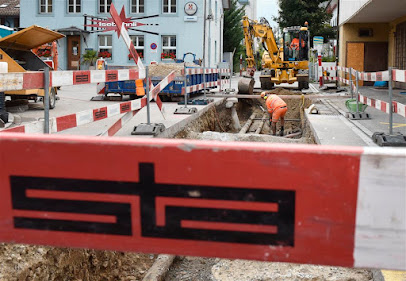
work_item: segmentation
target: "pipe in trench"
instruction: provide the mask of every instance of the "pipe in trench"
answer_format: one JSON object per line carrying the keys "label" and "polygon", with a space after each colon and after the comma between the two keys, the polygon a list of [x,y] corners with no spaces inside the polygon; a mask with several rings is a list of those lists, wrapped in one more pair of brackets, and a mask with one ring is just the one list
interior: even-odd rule
{"label": "pipe in trench", "polygon": [[260,134],[267,119],[265,115],[262,119],[262,120],[259,126],[255,132],[255,134]]}
{"label": "pipe in trench", "polygon": [[284,136],[284,138],[292,138],[298,136],[300,136],[302,133],[301,129],[300,131],[295,133],[289,134]]}
{"label": "pipe in trench", "polygon": [[240,130],[241,128],[240,122],[239,119],[235,105],[231,107],[231,112],[232,122],[235,129],[236,130]]}
{"label": "pipe in trench", "polygon": [[244,125],[240,131],[239,134],[245,134],[249,129],[256,115],[257,114],[253,113]]}

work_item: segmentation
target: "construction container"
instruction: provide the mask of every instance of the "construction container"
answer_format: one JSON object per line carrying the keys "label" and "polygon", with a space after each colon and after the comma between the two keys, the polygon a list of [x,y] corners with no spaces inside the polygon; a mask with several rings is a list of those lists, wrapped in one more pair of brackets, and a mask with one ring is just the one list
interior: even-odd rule
{"label": "construction container", "polygon": [[[50,30],[48,29],[33,25],[33,26],[24,29],[0,39],[0,62],[8,62],[8,72],[43,71],[48,65],[35,54],[31,50],[44,44],[49,43],[64,37],[64,35]],[[37,96],[44,97],[44,89],[31,89],[29,90],[7,91],[4,93],[12,99],[37,99]],[[56,88],[50,88],[50,108],[55,108],[57,90]]]}
{"label": "construction container", "polygon": [[[117,82],[107,82],[105,85],[105,95],[112,94],[129,95],[133,98],[137,97],[136,92],[137,94],[135,81],[119,81]],[[183,92],[182,90],[185,86],[185,81],[183,76],[177,76],[174,80],[167,85],[164,89],[161,89],[160,94],[161,98],[165,101],[168,101],[175,97],[181,96]],[[187,75],[187,85],[189,86],[198,85],[203,83],[203,74],[194,74],[192,75]],[[211,74],[205,74],[206,82],[213,82],[218,80],[218,73],[213,73]],[[151,81],[154,86],[161,82],[165,77],[163,76],[150,76]],[[108,65],[106,69],[116,69],[129,68],[124,66],[112,66]],[[200,92],[200,90],[190,93],[193,94]]]}

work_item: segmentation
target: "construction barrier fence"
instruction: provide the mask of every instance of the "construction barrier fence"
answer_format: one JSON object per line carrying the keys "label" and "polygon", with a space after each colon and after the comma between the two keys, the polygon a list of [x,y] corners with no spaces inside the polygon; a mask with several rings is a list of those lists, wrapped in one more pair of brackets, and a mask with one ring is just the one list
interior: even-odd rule
{"label": "construction barrier fence", "polygon": [[364,148],[274,144],[270,146],[259,143],[241,143],[156,139],[105,138],[43,135],[0,134],[0,199],[0,241],[5,242],[154,253],[315,264],[365,268],[382,268],[406,270],[406,188],[404,180],[406,165],[406,149]]}

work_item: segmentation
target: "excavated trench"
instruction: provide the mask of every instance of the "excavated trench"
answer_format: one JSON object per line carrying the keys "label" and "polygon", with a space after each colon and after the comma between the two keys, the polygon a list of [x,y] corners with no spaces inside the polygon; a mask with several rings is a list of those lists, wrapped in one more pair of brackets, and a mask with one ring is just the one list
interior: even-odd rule
{"label": "excavated trench", "polygon": [[[265,100],[253,99],[242,99],[234,100],[236,103],[230,107],[234,99],[228,99],[209,106],[207,110],[197,118],[192,118],[185,123],[181,130],[169,134],[165,137],[191,139],[232,141],[243,141],[287,143],[300,143],[315,144],[314,139],[303,112],[303,110],[311,105],[312,100],[301,96],[284,96],[283,99],[287,104],[288,110],[285,119],[285,124],[284,137],[270,135],[269,115],[266,111]],[[233,106],[238,117],[238,121],[233,120]],[[279,136],[280,122],[277,123],[277,133]]]}

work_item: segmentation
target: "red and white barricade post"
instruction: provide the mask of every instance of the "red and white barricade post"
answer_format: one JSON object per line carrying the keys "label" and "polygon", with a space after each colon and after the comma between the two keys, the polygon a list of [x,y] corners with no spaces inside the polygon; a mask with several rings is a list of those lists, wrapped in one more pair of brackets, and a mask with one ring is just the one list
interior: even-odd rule
{"label": "red and white barricade post", "polygon": [[[241,259],[316,264],[350,267],[406,270],[406,187],[404,183],[404,173],[406,166],[406,149],[362,148],[275,144],[271,146],[255,143],[241,143],[156,139],[105,138],[43,135],[0,134],[0,201],[0,242],[20,243],[68,247]],[[202,171],[211,176],[202,178]],[[268,173],[272,167],[272,181]],[[97,170],[92,168],[97,160]]]}

